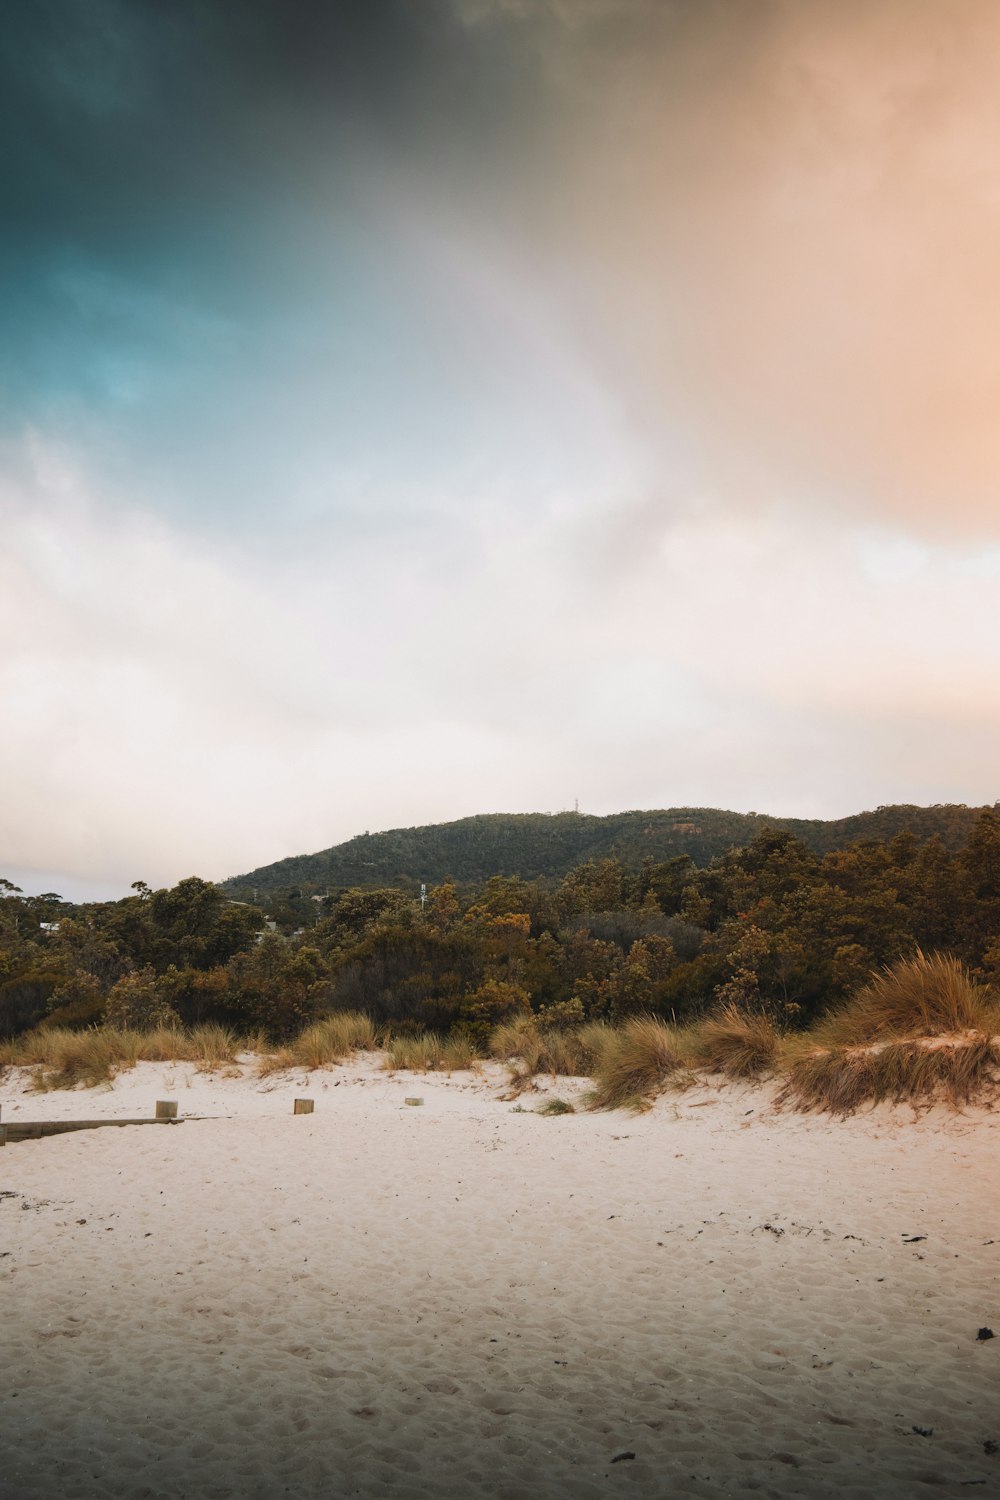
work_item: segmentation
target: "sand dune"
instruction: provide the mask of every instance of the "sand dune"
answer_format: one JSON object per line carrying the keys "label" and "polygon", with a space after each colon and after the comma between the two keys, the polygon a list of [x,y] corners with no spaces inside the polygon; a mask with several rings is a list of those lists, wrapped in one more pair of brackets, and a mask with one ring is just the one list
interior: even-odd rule
{"label": "sand dune", "polygon": [[[977,1340],[981,1326],[1000,1328],[1000,1198],[994,1185],[1000,1117],[882,1109],[841,1122],[773,1111],[766,1090],[708,1086],[660,1100],[651,1113],[542,1117],[497,1098],[499,1076],[387,1076],[367,1061],[309,1076],[202,1077],[188,1065],[142,1064],[105,1091],[28,1096],[17,1074],[0,1083],[4,1120],[151,1114],[155,1098],[178,1098],[182,1114],[217,1116],[170,1128],[87,1132],[9,1146],[0,1153],[0,1272],[5,1376],[0,1394],[0,1491],[6,1498],[119,1496],[134,1500],[336,1495],[571,1497],[622,1495],[901,1496],[1000,1491],[1000,1339]],[[291,1100],[302,1092],[317,1100],[313,1116],[292,1117]],[[560,1080],[550,1091],[571,1099],[584,1085]]]}

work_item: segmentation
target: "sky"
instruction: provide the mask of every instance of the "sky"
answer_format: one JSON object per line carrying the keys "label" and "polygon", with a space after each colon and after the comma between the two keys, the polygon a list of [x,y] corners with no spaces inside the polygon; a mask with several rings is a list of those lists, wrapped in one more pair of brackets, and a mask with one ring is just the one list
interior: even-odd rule
{"label": "sky", "polygon": [[829,818],[891,802],[996,801],[1000,654],[1000,7],[988,0],[150,0],[34,0],[5,14],[0,71],[0,875],[79,899],[200,875],[215,880],[364,832],[489,812],[696,806]]}

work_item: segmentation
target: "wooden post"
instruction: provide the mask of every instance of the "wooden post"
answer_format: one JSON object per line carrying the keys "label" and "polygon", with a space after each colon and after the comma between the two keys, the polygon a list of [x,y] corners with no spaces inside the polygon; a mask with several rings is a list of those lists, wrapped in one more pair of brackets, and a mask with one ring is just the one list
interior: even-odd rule
{"label": "wooden post", "polygon": [[155,1113],[156,1120],[176,1120],[178,1111],[178,1105],[176,1101],[167,1101],[161,1100],[156,1102]]}
{"label": "wooden post", "polygon": [[4,1125],[0,1125],[0,1147],[5,1147],[7,1143],[7,1127]]}
{"label": "wooden post", "polygon": [[302,1115],[314,1113],[314,1101],[310,1099],[299,1098],[294,1100],[293,1111],[294,1115]]}

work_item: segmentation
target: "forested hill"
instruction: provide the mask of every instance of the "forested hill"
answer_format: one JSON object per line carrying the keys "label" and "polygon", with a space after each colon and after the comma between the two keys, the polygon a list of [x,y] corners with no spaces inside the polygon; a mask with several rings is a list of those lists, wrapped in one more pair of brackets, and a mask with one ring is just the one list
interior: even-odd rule
{"label": "forested hill", "polygon": [[238,899],[253,899],[298,886],[305,894],[348,886],[435,884],[450,876],[457,881],[481,881],[495,875],[560,878],[586,860],[615,856],[628,868],[638,868],[647,856],[658,862],[685,853],[700,867],[729,848],[746,843],[765,827],[789,830],[820,855],[863,838],[887,839],[907,829],[922,839],[937,835],[952,852],[962,848],[982,808],[943,804],[929,807],[893,805],[835,820],[803,820],[702,808],[626,812],[600,817],[571,812],[552,814],[485,814],[446,823],[362,835],[315,854],[294,856],[222,882],[222,888]]}

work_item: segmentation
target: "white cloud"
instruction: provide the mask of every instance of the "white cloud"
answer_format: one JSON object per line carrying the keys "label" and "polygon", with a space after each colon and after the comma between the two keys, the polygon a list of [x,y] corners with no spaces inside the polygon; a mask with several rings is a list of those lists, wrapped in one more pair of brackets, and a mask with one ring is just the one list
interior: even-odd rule
{"label": "white cloud", "polygon": [[31,476],[8,484],[3,496],[4,554],[0,579],[0,689],[5,707],[0,776],[7,787],[0,850],[8,869],[159,883],[196,871],[216,878],[373,829],[499,809],[613,808],[691,802],[830,816],[884,800],[992,800],[998,708],[986,688],[1000,669],[1000,623],[966,573],[971,554],[926,548],[916,560],[890,538],[777,515],[724,521],[708,509],[653,528],[609,572],[587,562],[588,551],[612,541],[622,512],[615,498],[583,523],[556,497],[539,497],[534,520],[478,505],[456,551],[439,567],[436,530],[423,549],[409,532],[270,561],[168,527],[140,509],[102,503],[37,439]]}

